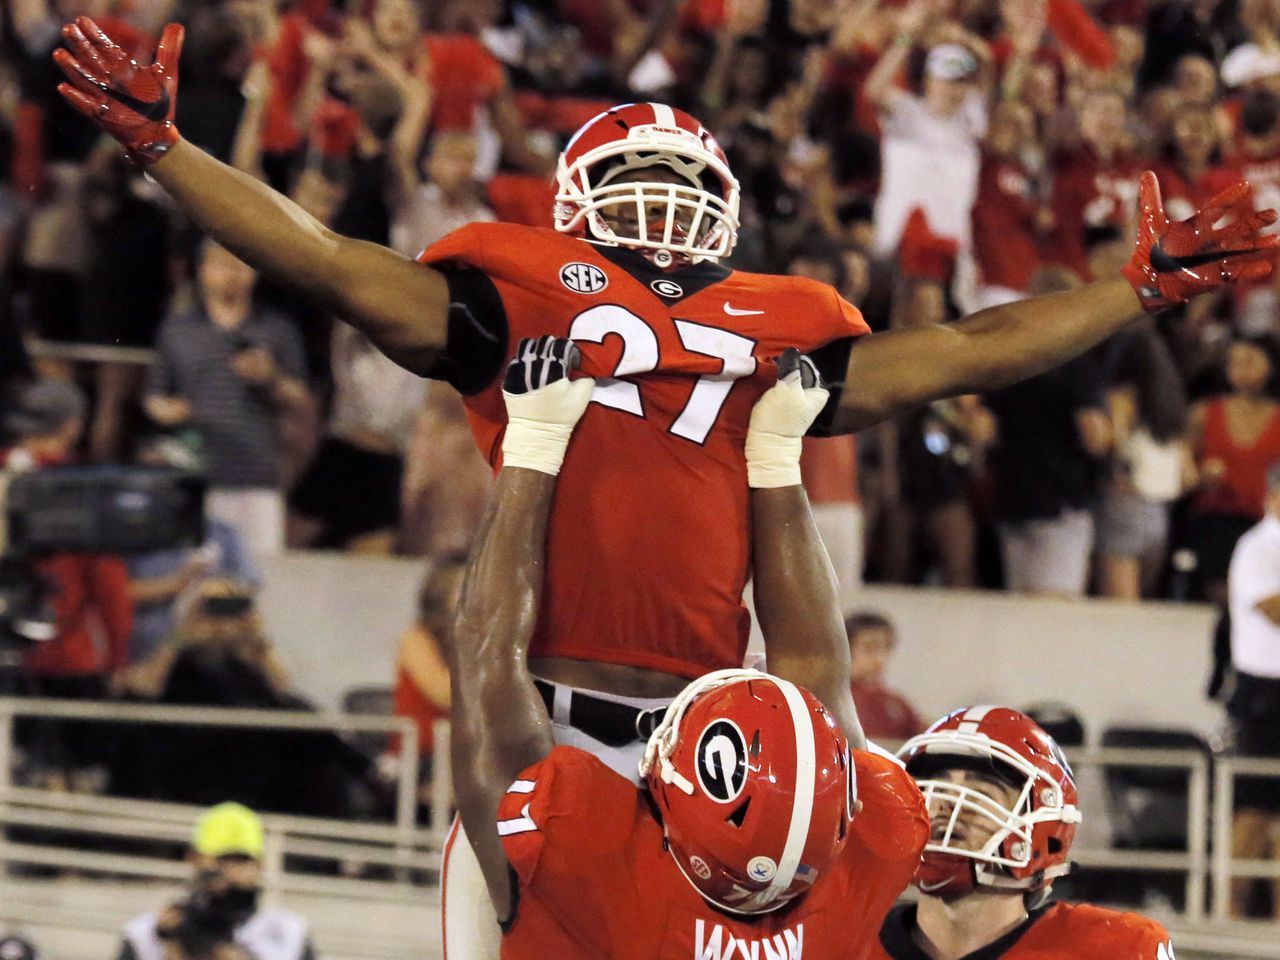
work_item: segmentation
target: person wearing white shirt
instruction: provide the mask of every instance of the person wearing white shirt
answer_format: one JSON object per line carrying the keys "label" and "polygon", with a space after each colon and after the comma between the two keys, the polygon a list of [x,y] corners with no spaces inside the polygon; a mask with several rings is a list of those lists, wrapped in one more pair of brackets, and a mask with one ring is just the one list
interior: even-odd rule
{"label": "person wearing white shirt", "polygon": [[[1237,729],[1237,752],[1245,756],[1280,757],[1280,464],[1275,464],[1268,472],[1265,517],[1238,540],[1229,568],[1228,588],[1231,623],[1231,658],[1236,676],[1236,687],[1228,708]],[[1280,860],[1280,778],[1239,778],[1236,783],[1232,854],[1236,858],[1259,859],[1269,857]],[[1233,914],[1242,916],[1249,900],[1251,881],[1233,881],[1231,894]],[[1272,910],[1280,918],[1280,900]]]}

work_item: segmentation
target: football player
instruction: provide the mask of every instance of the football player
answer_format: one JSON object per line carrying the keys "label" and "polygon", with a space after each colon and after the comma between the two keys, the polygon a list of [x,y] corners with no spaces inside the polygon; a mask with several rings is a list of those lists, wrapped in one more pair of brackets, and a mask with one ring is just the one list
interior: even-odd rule
{"label": "football player", "polygon": [[[387,355],[413,371],[450,382],[464,394],[478,444],[496,468],[507,417],[500,393],[501,373],[521,338],[549,333],[574,338],[596,387],[569,456],[550,524],[548,582],[530,653],[559,730],[565,733],[574,715],[593,719],[578,741],[608,756],[615,745],[639,750],[630,723],[647,702],[670,699],[692,676],[741,664],[750,622],[740,599],[752,566],[743,449],[751,407],[775,377],[770,359],[792,345],[813,356],[834,394],[816,423],[818,432],[849,432],[944,396],[990,390],[1064,362],[1143,315],[1225,284],[1270,273],[1276,237],[1258,233],[1276,214],[1253,211],[1246,185],[1231,189],[1185,223],[1168,224],[1152,174],[1142,179],[1141,236],[1125,272],[1081,289],[985,310],[960,323],[867,335],[862,316],[830,287],[806,279],[746,274],[721,265],[736,241],[739,187],[715,138],[690,115],[662,104],[636,103],[607,110],[580,129],[560,157],[554,231],[509,224],[472,224],[448,236],[413,261],[385,248],[335,235],[286,198],[183,141],[173,123],[181,26],[166,27],[153,65],[134,62],[86,17],[63,28],[67,48],[53,54],[68,79],[58,89],[71,104],[121,142],[201,227],[260,272],[297,289],[368,335]],[[824,678],[790,677],[813,689]]]}
{"label": "football player", "polygon": [[[770,359],[792,344],[814,356],[834,394],[815,425],[818,432],[849,432],[944,396],[994,389],[1068,360],[1143,315],[1243,278],[1268,276],[1277,238],[1258,235],[1276,213],[1254,213],[1245,184],[1229,190],[1187,221],[1171,225],[1164,216],[1154,175],[1143,175],[1140,238],[1124,273],[1072,292],[985,310],[959,323],[868,335],[860,314],[829,287],[799,278],[755,276],[723,267],[736,241],[739,187],[715,138],[692,117],[663,104],[629,104],[604,112],[578,131],[560,159],[554,231],[500,223],[464,226],[413,261],[383,247],[336,236],[283,196],[183,141],[173,123],[182,27],[166,27],[153,64],[134,62],[86,17],[62,31],[68,47],[53,54],[68,80],[58,88],[70,104],[123,144],[198,225],[263,274],[298,290],[359,330],[406,368],[453,384],[464,394],[478,444],[496,468],[507,417],[500,393],[501,373],[521,338],[547,332],[575,338],[596,386],[560,484],[549,527],[547,580],[529,656],[558,738],[593,750],[626,775],[644,744],[637,723],[702,672],[741,664],[749,625],[740,597],[752,564],[744,445],[751,408],[775,377]],[[786,675],[830,704],[843,728],[858,734],[822,670],[798,659]]]}
{"label": "football player", "polygon": [[1138,915],[1086,905],[1047,904],[1053,880],[1069,872],[1068,855],[1080,816],[1073,773],[1056,743],[1039,725],[1019,711],[997,706],[976,706],[954,711],[905,744],[898,753],[924,794],[932,828],[915,884],[923,896],[919,904],[896,907],[887,917],[872,955],[877,960],[956,960],[979,957],[989,960],[1173,960],[1174,952],[1168,932],[1158,923]]}
{"label": "football player", "polygon": [[[547,537],[556,483],[569,438],[599,382],[568,378],[576,350],[568,340],[547,337],[522,344],[502,383],[509,419],[495,494],[464,581],[452,652],[455,712],[452,756],[459,809],[505,932],[503,958],[791,957],[859,958],[871,947],[882,918],[915,872],[928,831],[922,799],[904,768],[887,757],[851,748],[834,717],[810,692],[776,676],[741,669],[714,671],[685,686],[650,735],[640,769],[643,791],[587,751],[555,743],[547,708],[526,665],[543,591]],[[755,405],[747,438],[758,601],[766,630],[786,632],[785,648],[827,662],[845,642],[835,581],[799,482],[799,439],[827,398],[820,386],[804,390],[794,351],[778,363],[780,380]]]}

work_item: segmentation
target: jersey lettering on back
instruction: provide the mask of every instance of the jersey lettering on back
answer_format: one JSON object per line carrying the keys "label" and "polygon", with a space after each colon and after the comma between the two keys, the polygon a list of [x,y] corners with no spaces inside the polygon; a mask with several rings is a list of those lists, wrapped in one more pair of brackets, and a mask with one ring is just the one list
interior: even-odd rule
{"label": "jersey lettering on back", "polygon": [[805,960],[840,960],[863,957],[874,941],[882,919],[913,874],[929,830],[921,797],[905,772],[886,759],[855,752],[860,790],[865,798],[862,827],[852,832],[839,861],[817,879],[807,895],[777,912],[746,919],[713,910],[691,886],[664,847],[662,829],[638,790],[593,756],[575,748],[557,746],[545,760],[524,772],[501,802],[497,820],[505,851],[521,885],[516,920],[503,942],[503,960],[610,957],[614,960]]}

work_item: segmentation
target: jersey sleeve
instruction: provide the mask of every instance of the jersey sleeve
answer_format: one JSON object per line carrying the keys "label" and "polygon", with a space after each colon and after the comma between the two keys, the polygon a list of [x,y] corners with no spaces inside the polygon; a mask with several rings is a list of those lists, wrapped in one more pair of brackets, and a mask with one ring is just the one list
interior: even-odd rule
{"label": "jersey sleeve", "polygon": [[862,807],[853,820],[852,829],[854,842],[890,869],[901,872],[904,887],[914,873],[930,831],[924,800],[915,782],[896,759],[877,752],[855,750],[854,758],[857,781],[857,795]]}
{"label": "jersey sleeve", "polygon": [[1126,914],[1125,918],[1132,931],[1132,947],[1124,953],[1111,954],[1108,956],[1128,956],[1136,960],[1175,960],[1175,956],[1171,936],[1163,925],[1151,919],[1134,914]]}
{"label": "jersey sleeve", "polygon": [[449,304],[446,346],[426,376],[447,382],[464,395],[474,395],[487,387],[501,371],[508,344],[508,321],[502,298],[488,271],[489,224],[470,224],[452,232],[424,251],[417,260],[440,271],[448,284]]}
{"label": "jersey sleeve", "polygon": [[636,787],[586,751],[564,746],[555,748],[545,759],[527,769],[515,780],[499,804],[497,828],[508,859],[524,889],[536,886],[541,890],[572,891],[581,888],[584,878],[589,879],[588,864],[605,864],[629,834],[638,804]]}
{"label": "jersey sleeve", "polygon": [[833,335],[825,345],[809,353],[830,393],[829,400],[815,420],[809,431],[809,436],[824,437],[831,436],[836,411],[844,390],[848,387],[846,379],[850,356],[857,339],[869,333],[870,329],[859,309],[832,290],[831,294],[835,301],[835,310],[832,316]]}

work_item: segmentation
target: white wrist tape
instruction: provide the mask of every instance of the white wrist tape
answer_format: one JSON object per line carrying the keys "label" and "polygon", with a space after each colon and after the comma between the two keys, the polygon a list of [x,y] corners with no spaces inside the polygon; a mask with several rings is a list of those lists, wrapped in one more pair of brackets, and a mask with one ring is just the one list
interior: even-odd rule
{"label": "white wrist tape", "polygon": [[575,426],[590,402],[594,381],[591,377],[571,381],[566,379],[529,393],[516,395],[503,391],[509,418],[502,445],[504,467],[522,467],[553,475],[558,474]]}
{"label": "white wrist tape", "polygon": [[827,401],[828,391],[820,388],[802,389],[798,378],[790,382],[780,381],[763,395],[753,408],[745,446],[749,486],[754,489],[776,488],[801,484],[800,460],[803,437]]}

